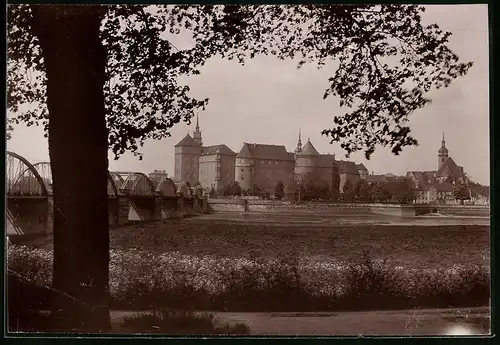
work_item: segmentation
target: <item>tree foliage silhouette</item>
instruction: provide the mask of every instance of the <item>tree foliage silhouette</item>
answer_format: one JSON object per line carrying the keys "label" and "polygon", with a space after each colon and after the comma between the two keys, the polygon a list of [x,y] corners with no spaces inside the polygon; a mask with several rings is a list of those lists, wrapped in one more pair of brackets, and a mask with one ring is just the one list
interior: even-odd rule
{"label": "tree foliage silhouette", "polygon": [[[308,62],[322,68],[335,61],[324,97],[336,96],[349,113],[333,116],[333,129],[324,129],[323,134],[340,143],[348,154],[363,149],[368,158],[378,145],[389,146],[396,155],[406,146],[417,144],[406,124],[409,115],[429,102],[425,95],[431,89],[446,86],[454,79],[466,73],[473,64],[459,62],[458,57],[446,46],[450,33],[444,32],[436,25],[424,27],[420,19],[424,7],[403,5],[245,6],[158,6],[148,7],[132,5],[113,6],[9,5],[7,15],[8,23],[7,106],[13,122],[44,126],[48,137],[53,179],[54,205],[54,287],[84,303],[79,304],[61,300],[54,304],[54,313],[59,315],[61,329],[83,329],[100,330],[109,328],[108,285],[109,243],[107,205],[107,189],[108,147],[118,157],[127,150],[140,155],[139,148],[147,138],[166,138],[175,124],[190,120],[209,100],[190,97],[189,86],[180,83],[180,76],[196,75],[207,60],[213,56],[235,59],[242,63],[258,55],[273,55],[280,59],[296,59],[299,67]],[[193,39],[193,46],[178,50],[170,43],[169,37],[183,32]]]}
{"label": "tree foliage silhouette", "polygon": [[471,197],[471,193],[469,188],[466,182],[462,181],[458,181],[454,184],[453,195],[456,200],[460,200],[461,204],[463,204],[464,200],[469,200]]}
{"label": "tree foliage silhouette", "polygon": [[[244,62],[260,54],[273,55],[280,59],[295,59],[299,67],[309,62],[321,69],[333,60],[337,63],[328,80],[330,84],[323,97],[338,96],[341,106],[350,109],[349,113],[334,116],[334,128],[323,130],[324,134],[339,142],[348,154],[364,149],[368,158],[378,145],[389,146],[396,155],[403,147],[417,144],[406,124],[409,114],[430,102],[424,95],[433,88],[447,87],[455,78],[466,74],[473,62],[462,63],[446,45],[452,33],[442,31],[437,24],[424,26],[420,18],[426,7],[402,5],[384,5],[224,6],[155,6],[153,11],[143,6],[124,5],[99,8],[100,36],[107,55],[104,91],[110,145],[118,156],[128,150],[136,152],[145,139],[169,136],[169,129],[181,120],[190,121],[194,111],[207,105],[208,99],[199,100],[189,97],[189,86],[179,85],[178,76],[200,74],[200,68],[211,57],[216,55]],[[39,104],[36,108],[24,111],[12,121],[48,124],[48,114],[46,104],[46,79],[43,53],[32,30],[33,15],[30,6],[9,6],[9,22],[8,107],[15,112],[21,103]],[[189,49],[177,50],[163,33],[175,35],[182,31],[191,35],[195,43]],[[30,70],[37,72],[33,78],[26,76]],[[85,7],[85,12],[95,10]]]}
{"label": "tree foliage silhouette", "polygon": [[280,181],[282,180],[278,181],[275,187],[275,189],[274,194],[276,198],[281,200],[284,197],[285,193],[285,187],[282,181]]}

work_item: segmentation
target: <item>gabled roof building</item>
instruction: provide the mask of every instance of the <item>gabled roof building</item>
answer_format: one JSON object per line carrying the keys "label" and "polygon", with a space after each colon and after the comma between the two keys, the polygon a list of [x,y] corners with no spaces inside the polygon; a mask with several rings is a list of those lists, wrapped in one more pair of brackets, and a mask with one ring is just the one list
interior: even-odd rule
{"label": "gabled roof building", "polygon": [[438,158],[437,170],[433,171],[408,171],[406,177],[413,181],[417,191],[417,202],[425,203],[440,202],[444,202],[453,198],[454,185],[458,182],[463,181],[468,182],[462,166],[458,166],[455,162],[449,155],[449,151],[446,146],[446,143],[443,132],[443,136],[441,146],[438,150],[437,158]]}

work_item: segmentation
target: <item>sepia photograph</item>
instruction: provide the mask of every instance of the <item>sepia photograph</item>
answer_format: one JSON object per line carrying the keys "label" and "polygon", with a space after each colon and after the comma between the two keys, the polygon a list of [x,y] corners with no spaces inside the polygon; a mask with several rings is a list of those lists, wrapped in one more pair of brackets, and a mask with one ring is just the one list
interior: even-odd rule
{"label": "sepia photograph", "polygon": [[46,336],[223,337],[309,336],[344,337],[491,337],[490,128],[490,43],[488,5],[342,4],[319,5],[7,4],[5,214],[5,337]]}

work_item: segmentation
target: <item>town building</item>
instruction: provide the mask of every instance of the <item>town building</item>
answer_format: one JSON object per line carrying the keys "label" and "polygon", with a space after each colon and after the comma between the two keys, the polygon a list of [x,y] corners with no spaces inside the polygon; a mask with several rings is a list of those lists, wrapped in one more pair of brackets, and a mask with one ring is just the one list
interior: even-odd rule
{"label": "town building", "polygon": [[168,177],[168,173],[164,170],[154,170],[151,174],[150,172],[148,176],[151,181],[155,183],[159,183],[162,180]]}
{"label": "town building", "polygon": [[359,163],[361,164],[356,164],[356,165],[360,179],[366,179],[369,174],[368,169],[363,165],[365,164]]}
{"label": "town building", "polygon": [[445,203],[454,201],[453,193],[455,184],[461,182],[468,182],[462,166],[458,166],[449,154],[443,132],[442,142],[437,155],[438,160],[437,165],[437,170],[433,171],[411,171],[407,172],[406,177],[413,180],[416,190],[416,203]]}

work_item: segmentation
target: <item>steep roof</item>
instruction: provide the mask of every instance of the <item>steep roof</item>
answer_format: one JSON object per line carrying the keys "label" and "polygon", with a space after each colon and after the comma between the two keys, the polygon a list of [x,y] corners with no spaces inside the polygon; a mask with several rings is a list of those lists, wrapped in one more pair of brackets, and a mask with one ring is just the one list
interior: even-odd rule
{"label": "steep roof", "polygon": [[247,143],[243,143],[243,145],[236,157],[239,158],[254,158],[254,157],[249,147],[249,144]]}
{"label": "steep roof", "polygon": [[350,161],[345,161],[339,160],[341,161],[337,161],[337,163],[339,167],[339,171],[340,173],[344,173],[358,175],[359,173],[357,167],[355,163]]}
{"label": "steep roof", "polygon": [[316,155],[320,154],[318,152],[309,140],[308,140],[302,149],[298,154],[299,155]]}
{"label": "steep roof", "polygon": [[173,147],[185,146],[189,146],[198,147],[200,146],[189,134],[185,134],[187,135]]}
{"label": "steep roof", "polygon": [[261,159],[276,160],[291,161],[295,158],[287,152],[285,146],[280,145],[254,144],[244,143],[240,151],[236,157],[239,158],[250,158]]}
{"label": "steep roof", "polygon": [[429,190],[436,182],[435,176],[435,172],[433,171],[409,171],[406,175],[410,174],[414,177],[418,184],[417,186],[417,190]]}
{"label": "steep roof", "polygon": [[359,163],[361,164],[357,164],[356,166],[358,170],[364,171],[368,171],[366,167],[365,167],[363,163]]}
{"label": "steep roof", "polygon": [[451,157],[448,157],[443,163],[436,173],[437,178],[438,177],[444,177],[444,173],[447,168],[449,169],[451,173],[453,178],[459,178],[463,177],[463,174],[461,170],[454,161]]}
{"label": "steep roof", "polygon": [[206,146],[202,147],[202,155],[215,155],[218,149],[220,154],[227,155],[235,155],[237,154],[233,151],[227,146],[223,144],[218,145]]}

